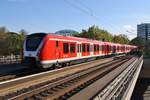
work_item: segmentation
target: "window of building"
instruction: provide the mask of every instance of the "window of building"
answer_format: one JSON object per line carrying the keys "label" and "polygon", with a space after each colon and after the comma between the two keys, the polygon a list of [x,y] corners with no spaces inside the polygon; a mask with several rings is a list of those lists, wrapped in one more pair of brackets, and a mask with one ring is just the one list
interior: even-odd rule
{"label": "window of building", "polygon": [[86,52],[86,45],[84,44],[82,44],[82,52]]}
{"label": "window of building", "polygon": [[63,48],[64,54],[67,54],[69,52],[68,43],[63,43]]}
{"label": "window of building", "polygon": [[75,44],[70,44],[70,53],[75,53]]}

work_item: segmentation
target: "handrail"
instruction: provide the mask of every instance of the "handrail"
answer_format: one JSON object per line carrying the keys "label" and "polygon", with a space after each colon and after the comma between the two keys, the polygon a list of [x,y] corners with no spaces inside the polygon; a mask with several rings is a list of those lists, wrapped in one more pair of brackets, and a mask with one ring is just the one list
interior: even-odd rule
{"label": "handrail", "polygon": [[22,58],[21,55],[8,55],[6,56],[0,56],[0,64],[12,64],[21,63]]}

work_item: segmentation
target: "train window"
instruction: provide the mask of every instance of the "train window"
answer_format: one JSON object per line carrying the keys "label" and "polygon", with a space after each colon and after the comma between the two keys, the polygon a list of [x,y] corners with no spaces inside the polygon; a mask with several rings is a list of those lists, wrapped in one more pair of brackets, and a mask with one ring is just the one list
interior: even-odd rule
{"label": "train window", "polygon": [[119,50],[119,46],[118,45],[117,50]]}
{"label": "train window", "polygon": [[28,35],[26,39],[26,50],[29,51],[36,51],[44,37],[47,35],[42,33],[40,34],[41,33],[37,34]]}
{"label": "train window", "polygon": [[84,44],[82,44],[82,52],[85,52],[86,50],[86,45]]}
{"label": "train window", "polygon": [[115,53],[116,51],[116,47],[114,46],[112,46],[112,52]]}
{"label": "train window", "polygon": [[99,45],[97,45],[97,51],[99,51]]}
{"label": "train window", "polygon": [[106,50],[105,49],[105,45],[102,45],[102,51]]}
{"label": "train window", "polygon": [[90,52],[90,46],[91,45],[87,44],[87,52]]}
{"label": "train window", "polygon": [[67,54],[69,52],[68,43],[63,43],[63,48],[64,54]]}
{"label": "train window", "polygon": [[96,45],[94,43],[94,53],[96,50]]}
{"label": "train window", "polygon": [[56,47],[58,47],[58,41],[56,41]]}
{"label": "train window", "polygon": [[74,53],[75,51],[75,44],[70,44],[70,53]]}
{"label": "train window", "polygon": [[106,48],[108,52],[109,50],[109,45],[106,45]]}
{"label": "train window", "polygon": [[109,46],[109,50],[112,51],[112,46]]}

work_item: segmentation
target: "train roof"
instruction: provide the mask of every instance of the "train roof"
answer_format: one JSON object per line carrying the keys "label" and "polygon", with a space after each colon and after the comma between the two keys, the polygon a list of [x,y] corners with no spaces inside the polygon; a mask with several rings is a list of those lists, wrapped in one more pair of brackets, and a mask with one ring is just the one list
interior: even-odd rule
{"label": "train roof", "polygon": [[103,45],[104,42],[90,39],[84,38],[75,37],[67,36],[55,35],[56,34],[52,35],[54,34],[48,34],[48,37],[51,38],[56,38],[54,39],[58,38],[56,39],[62,39],[63,41],[63,39],[71,41],[75,41],[82,42],[87,42],[87,43],[89,42],[92,43],[90,42],[94,43],[98,43],[96,44],[102,43]]}
{"label": "train roof", "polygon": [[110,42],[105,42],[91,39],[77,37],[65,36],[57,35],[53,33],[35,33],[28,35],[28,36],[36,34],[41,34],[48,35],[49,38],[54,39],[59,39],[63,40],[64,39],[70,41],[75,41],[88,43],[88,42],[92,43],[90,42],[97,44],[103,44],[101,45],[105,44],[108,45],[106,44],[110,45],[117,46],[125,45],[124,46],[132,47],[136,48],[137,46],[125,44],[114,43]]}

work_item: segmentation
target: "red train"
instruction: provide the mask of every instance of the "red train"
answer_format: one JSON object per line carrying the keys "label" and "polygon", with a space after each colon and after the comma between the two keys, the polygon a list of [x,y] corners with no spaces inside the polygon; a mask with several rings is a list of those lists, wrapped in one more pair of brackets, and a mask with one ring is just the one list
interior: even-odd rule
{"label": "red train", "polygon": [[127,53],[131,51],[132,49],[136,48],[136,46],[121,44],[106,42],[104,42],[93,40],[82,38],[72,37],[53,35],[55,34],[37,33],[33,33],[35,34],[28,35],[24,43],[24,47],[23,52],[24,62],[32,65],[35,64],[43,68],[47,68],[52,67],[55,63],[55,65],[71,63],[73,61],[77,61],[77,60],[93,58],[104,56],[107,56],[116,54]]}

